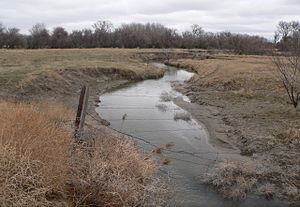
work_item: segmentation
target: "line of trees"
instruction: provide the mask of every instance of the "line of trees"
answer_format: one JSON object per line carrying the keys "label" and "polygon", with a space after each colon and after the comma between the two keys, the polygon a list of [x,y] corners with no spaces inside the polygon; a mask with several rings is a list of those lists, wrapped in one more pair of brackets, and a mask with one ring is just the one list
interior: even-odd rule
{"label": "line of trees", "polygon": [[190,31],[185,31],[181,33],[174,29],[169,28],[157,23],[148,23],[144,24],[136,23],[124,24],[119,27],[114,28],[113,24],[108,21],[99,21],[94,24],[92,29],[75,30],[70,33],[66,31],[63,27],[56,27],[50,32],[44,24],[37,24],[32,27],[29,35],[23,35],[18,28],[6,28],[0,23],[0,48],[27,48],[31,49],[44,48],[102,48],[108,47],[131,48],[191,48],[214,49],[228,49],[240,54],[261,54],[270,49],[272,44],[265,38],[258,36],[253,36],[245,34],[237,34],[229,32],[224,32],[214,33],[205,31],[198,25],[192,25]]}

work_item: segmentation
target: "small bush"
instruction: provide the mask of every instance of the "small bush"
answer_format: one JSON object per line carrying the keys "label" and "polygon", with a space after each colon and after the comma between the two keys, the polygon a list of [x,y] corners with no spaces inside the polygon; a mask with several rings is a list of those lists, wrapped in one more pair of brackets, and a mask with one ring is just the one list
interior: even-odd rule
{"label": "small bush", "polygon": [[273,184],[268,183],[264,185],[260,188],[260,192],[266,197],[264,198],[271,199],[272,199],[275,193],[275,185]]}
{"label": "small bush", "polygon": [[219,192],[223,194],[224,198],[236,200],[242,200],[246,198],[249,191],[251,191],[252,187],[256,184],[257,180],[254,175],[253,168],[251,164],[247,163],[241,165],[230,161],[223,161],[225,162],[219,163],[217,167],[209,172],[204,180],[206,183],[211,184],[217,188]]}

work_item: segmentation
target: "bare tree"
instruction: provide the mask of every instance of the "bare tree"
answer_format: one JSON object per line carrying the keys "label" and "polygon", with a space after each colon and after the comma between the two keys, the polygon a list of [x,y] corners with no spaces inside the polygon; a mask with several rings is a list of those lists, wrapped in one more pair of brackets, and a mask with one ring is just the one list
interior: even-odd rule
{"label": "bare tree", "polygon": [[49,33],[44,24],[37,24],[35,25],[34,25],[30,31],[29,31],[31,35],[31,39],[30,46],[32,48],[47,48],[49,45],[50,37]]}
{"label": "bare tree", "polygon": [[172,48],[164,48],[163,51],[164,56],[165,60],[165,63],[169,64],[171,59],[174,57],[174,49]]}
{"label": "bare tree", "polygon": [[58,27],[54,28],[51,38],[51,47],[54,48],[65,48],[69,47],[69,39],[68,32],[62,27]]}
{"label": "bare tree", "polygon": [[192,33],[197,37],[201,37],[205,32],[203,29],[203,28],[196,24],[194,24],[190,27],[192,28]]}
{"label": "bare tree", "polygon": [[93,24],[93,28],[97,31],[103,32],[104,33],[108,33],[112,32],[113,28],[113,24],[109,21],[103,21],[99,20],[99,21]]}
{"label": "bare tree", "polygon": [[5,43],[5,29],[1,22],[0,23],[0,48],[4,48],[3,47]]}
{"label": "bare tree", "polygon": [[113,25],[111,22],[107,21],[97,21],[93,26],[94,30],[95,29],[94,33],[95,45],[97,47],[109,47],[111,44],[111,34],[113,31]]}
{"label": "bare tree", "polygon": [[5,44],[7,48],[12,48],[12,49],[16,48],[20,48],[24,47],[24,40],[23,36],[18,32],[21,31],[17,28],[8,28],[6,32],[6,36],[5,40],[6,42]]}
{"label": "bare tree", "polygon": [[300,30],[299,23],[295,22],[280,22],[277,29],[276,33],[276,37],[275,42],[279,45],[280,49],[284,50],[284,53],[281,53],[281,56],[277,55],[273,56],[273,61],[275,65],[281,80],[289,98],[295,108],[297,108],[298,104],[300,100]]}

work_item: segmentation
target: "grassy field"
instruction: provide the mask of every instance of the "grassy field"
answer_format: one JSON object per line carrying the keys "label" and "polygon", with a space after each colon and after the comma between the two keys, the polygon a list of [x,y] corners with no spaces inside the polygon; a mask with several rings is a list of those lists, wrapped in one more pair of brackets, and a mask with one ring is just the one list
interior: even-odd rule
{"label": "grassy field", "polygon": [[179,59],[170,64],[179,65],[182,67],[191,69],[198,73],[198,76],[195,77],[200,86],[213,87],[220,90],[236,90],[245,89],[245,91],[250,90],[257,92],[261,91],[262,92],[269,90],[271,93],[275,90],[281,90],[282,88],[279,81],[276,75],[276,71],[272,64],[272,57],[266,56],[246,56],[224,55],[220,55],[215,58],[202,60],[196,59]]}
{"label": "grassy field", "polygon": [[58,72],[67,69],[71,70],[90,69],[109,69],[114,68],[126,72],[132,72],[139,76],[147,78],[148,77],[161,74],[161,71],[148,65],[138,58],[136,54],[143,52],[152,50],[126,49],[65,49],[63,50],[47,49],[41,50],[0,50],[0,86],[2,90],[14,91],[20,88],[24,88],[31,81],[41,74],[49,74],[53,76],[59,76]]}

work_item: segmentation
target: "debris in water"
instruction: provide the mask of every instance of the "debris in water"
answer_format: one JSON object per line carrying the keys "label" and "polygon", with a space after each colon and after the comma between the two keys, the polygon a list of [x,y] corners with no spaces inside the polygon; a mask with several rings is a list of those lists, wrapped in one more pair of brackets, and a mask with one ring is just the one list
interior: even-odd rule
{"label": "debris in water", "polygon": [[169,149],[174,146],[174,143],[168,143],[164,146],[168,149]]}
{"label": "debris in water", "polygon": [[165,104],[160,104],[156,105],[156,106],[160,111],[165,112],[167,111],[168,106]]}
{"label": "debris in water", "polygon": [[167,92],[165,91],[163,92],[162,92],[160,96],[160,100],[163,102],[170,102],[172,100],[172,96]]}
{"label": "debris in water", "polygon": [[168,165],[171,161],[169,159],[165,158],[162,163],[164,165]]}
{"label": "debris in water", "polygon": [[157,154],[161,154],[162,152],[162,148],[158,147],[156,147],[152,152]]}
{"label": "debris in water", "polygon": [[174,120],[176,121],[182,119],[180,120],[189,121],[191,120],[191,115],[189,113],[185,112],[179,112],[174,115]]}

